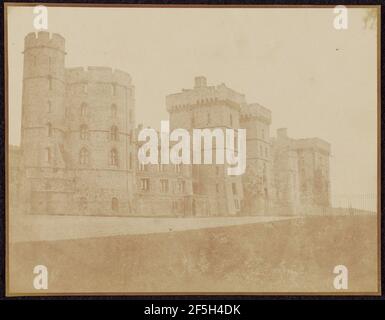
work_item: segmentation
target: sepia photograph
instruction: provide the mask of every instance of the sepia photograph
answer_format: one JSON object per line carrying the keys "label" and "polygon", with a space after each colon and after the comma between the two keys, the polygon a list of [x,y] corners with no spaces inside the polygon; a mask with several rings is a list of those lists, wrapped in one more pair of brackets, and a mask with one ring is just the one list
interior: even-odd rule
{"label": "sepia photograph", "polygon": [[380,97],[380,6],[167,6],[7,3],[4,12],[5,61],[6,249],[6,296],[63,295],[337,295],[381,295],[380,218]]}

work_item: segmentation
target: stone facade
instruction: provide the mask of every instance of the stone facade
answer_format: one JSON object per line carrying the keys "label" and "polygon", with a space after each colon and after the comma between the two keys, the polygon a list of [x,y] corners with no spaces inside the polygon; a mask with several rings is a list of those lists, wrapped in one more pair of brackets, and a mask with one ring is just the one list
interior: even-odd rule
{"label": "stone facade", "polygon": [[[241,106],[245,103],[245,99],[243,95],[238,93],[222,84],[218,86],[207,86],[205,77],[195,77],[195,85],[193,89],[184,89],[182,92],[166,96],[166,104],[170,117],[171,130],[177,128],[183,128],[188,130],[191,136],[193,129],[210,129],[219,128],[223,130],[231,128],[237,130],[240,126],[240,114]],[[239,213],[241,209],[241,203],[243,199],[243,192],[241,176],[227,176],[227,164],[202,164],[200,165],[191,165],[190,169],[192,172],[193,198],[195,211],[202,213],[201,205],[204,205],[204,209],[205,215],[235,215]],[[214,155],[216,152],[216,144],[213,143],[212,150]],[[202,199],[207,199],[205,204],[202,204]]]}
{"label": "stone facade", "polygon": [[25,202],[28,206],[27,211],[35,213],[47,213],[66,214],[73,212],[100,214],[115,214],[131,212],[131,204],[134,191],[134,170],[130,162],[132,149],[132,132],[134,128],[134,89],[129,75],[121,71],[97,67],[65,69],[65,40],[59,35],[40,32],[27,35],[25,39],[22,109],[21,145],[25,183]]}
{"label": "stone facade", "polygon": [[274,182],[276,195],[275,197],[276,207],[290,214],[300,214],[322,210],[330,206],[330,189],[329,168],[330,144],[325,141],[318,138],[300,139],[293,139],[288,137],[286,128],[277,129],[277,138],[272,140],[274,173],[275,180]]}
{"label": "stone facade", "polygon": [[[21,146],[9,148],[10,206],[24,212],[43,214],[123,215],[140,216],[189,216],[297,214],[317,208],[330,206],[329,160],[330,144],[318,138],[294,140],[288,137],[285,130],[279,129],[277,138],[270,138],[271,111],[256,103],[248,103],[243,95],[222,84],[208,87],[205,76],[196,77],[194,87],[165,97],[170,120],[170,129],[183,128],[190,132],[194,129],[246,129],[247,161],[246,172],[241,176],[228,176],[226,170],[228,164],[176,165],[143,165],[138,163],[137,155],[140,144],[137,139],[140,128],[135,126],[135,89],[129,73],[104,67],[65,68],[65,41],[60,35],[41,32],[27,35],[25,39],[22,108]],[[216,152],[216,143],[211,150]]]}

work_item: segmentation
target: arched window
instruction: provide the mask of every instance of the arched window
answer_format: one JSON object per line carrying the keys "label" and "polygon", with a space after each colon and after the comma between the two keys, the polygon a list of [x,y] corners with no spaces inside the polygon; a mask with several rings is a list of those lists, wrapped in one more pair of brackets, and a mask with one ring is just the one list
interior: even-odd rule
{"label": "arched window", "polygon": [[52,125],[51,123],[47,123],[47,136],[50,137],[52,136],[53,130]]}
{"label": "arched window", "polygon": [[82,103],[81,105],[80,112],[81,116],[83,117],[87,115],[87,105],[86,103]]}
{"label": "arched window", "polygon": [[80,126],[80,139],[83,140],[87,140],[88,138],[88,129],[87,125],[84,124]]}
{"label": "arched window", "polygon": [[49,90],[52,90],[53,88],[53,83],[52,78],[50,75],[48,78],[49,86]]}
{"label": "arched window", "polygon": [[118,166],[118,153],[116,149],[112,149],[110,152],[110,164],[114,166]]}
{"label": "arched window", "polygon": [[111,107],[111,115],[112,117],[116,117],[117,115],[117,108],[116,104],[112,104]]}
{"label": "arched window", "polygon": [[82,148],[80,151],[79,157],[79,161],[81,165],[84,165],[89,163],[89,153],[87,149],[86,148]]}
{"label": "arched window", "polygon": [[131,171],[133,162],[132,156],[133,158],[132,153],[129,153],[129,168]]}
{"label": "arched window", "polygon": [[267,180],[267,172],[266,163],[264,163],[263,166],[263,183],[265,184]]}
{"label": "arched window", "polygon": [[119,202],[117,198],[115,197],[113,197],[111,203],[111,207],[112,211],[117,212],[118,212],[119,208]]}
{"label": "arched window", "polygon": [[45,158],[46,162],[50,163],[52,159],[51,149],[49,147],[45,149]]}
{"label": "arched window", "polygon": [[111,129],[111,140],[113,141],[117,141],[118,139],[118,130],[117,126],[112,126]]}
{"label": "arched window", "polygon": [[82,211],[83,210],[87,209],[87,199],[85,197],[81,197],[79,200],[79,207]]}

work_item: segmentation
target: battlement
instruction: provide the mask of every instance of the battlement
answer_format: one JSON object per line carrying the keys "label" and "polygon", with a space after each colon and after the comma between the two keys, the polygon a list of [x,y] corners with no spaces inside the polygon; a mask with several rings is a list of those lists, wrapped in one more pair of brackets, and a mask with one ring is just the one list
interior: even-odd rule
{"label": "battlement", "polygon": [[330,145],[331,144],[326,141],[322,139],[318,138],[303,138],[305,139],[301,139],[295,140],[295,141],[294,145],[296,149],[315,149],[321,152],[328,154],[330,154],[331,149]]}
{"label": "battlement", "polygon": [[242,120],[253,119],[257,119],[261,121],[268,123],[266,124],[271,124],[271,111],[268,109],[262,106],[257,103],[252,103],[254,104],[246,104],[242,105],[241,110],[241,122]]}
{"label": "battlement", "polygon": [[86,68],[81,67],[71,68],[67,68],[65,74],[66,82],[70,84],[76,83],[93,82],[98,82],[113,83],[124,86],[132,86],[132,81],[131,76],[127,73],[123,71],[119,70],[114,70],[109,67],[97,67],[91,66]]}
{"label": "battlement", "polygon": [[193,89],[183,89],[180,93],[171,94],[166,96],[166,105],[168,110],[175,108],[180,108],[193,105],[198,105],[208,103],[214,103],[218,101],[227,101],[235,106],[239,106],[245,103],[245,96],[229,88],[224,84],[216,86],[207,86],[205,77],[197,77],[195,80],[195,85]]}
{"label": "battlement", "polygon": [[24,46],[25,50],[33,48],[42,48],[46,47],[59,50],[65,52],[65,40],[60,34],[54,33],[50,33],[45,31],[42,31],[38,32],[33,32],[28,34],[25,38]]}

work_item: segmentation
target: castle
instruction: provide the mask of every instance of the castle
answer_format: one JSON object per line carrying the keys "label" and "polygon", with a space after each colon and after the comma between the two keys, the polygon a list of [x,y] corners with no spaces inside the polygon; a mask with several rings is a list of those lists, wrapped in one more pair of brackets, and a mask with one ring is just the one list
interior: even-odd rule
{"label": "castle", "polygon": [[244,95],[229,88],[224,84],[208,86],[205,77],[196,77],[194,87],[166,96],[166,105],[170,120],[170,129],[183,128],[190,131],[194,128],[246,128],[247,162],[246,173],[240,176],[227,176],[226,165],[145,165],[138,163],[137,151],[140,145],[136,137],[141,127],[135,125],[135,89],[130,75],[124,72],[103,67],[65,68],[65,39],[59,35],[40,32],[28,34],[25,39],[22,106],[21,146],[9,148],[10,206],[31,214],[64,214],[142,216],[218,216],[284,214],[298,214],[316,211],[330,206],[329,156],[330,144],[318,138],[294,140],[288,137],[285,129],[279,129],[277,138],[270,137],[271,111],[256,103],[248,103]]}

